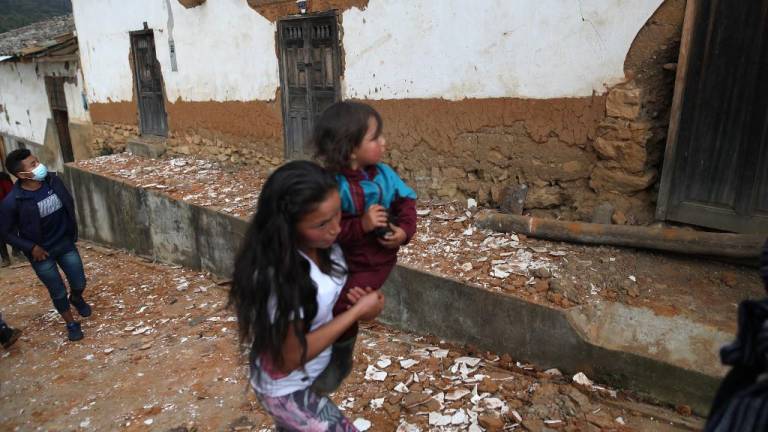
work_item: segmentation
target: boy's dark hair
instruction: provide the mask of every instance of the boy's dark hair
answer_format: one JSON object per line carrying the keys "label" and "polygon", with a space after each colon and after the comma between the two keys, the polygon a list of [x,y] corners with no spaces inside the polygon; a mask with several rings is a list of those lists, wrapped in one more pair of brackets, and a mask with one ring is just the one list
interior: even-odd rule
{"label": "boy's dark hair", "polygon": [[383,127],[382,119],[379,113],[367,104],[345,101],[335,103],[326,109],[316,121],[310,141],[316,152],[315,156],[322,161],[326,168],[334,172],[338,172],[349,166],[352,152],[361,144],[368,130],[369,119],[373,117],[377,123],[376,138],[381,134]]}
{"label": "boy's dark hair", "polygon": [[[308,161],[293,161],[284,165],[271,174],[262,188],[255,213],[236,258],[232,286],[229,295],[229,306],[233,308],[238,318],[240,340],[250,345],[250,365],[262,355],[266,355],[278,366],[282,361],[282,345],[288,331],[294,331],[302,347],[302,364],[306,358],[306,334],[318,311],[317,288],[310,276],[310,264],[300,253],[297,243],[299,239],[296,227],[305,215],[315,210],[337,187],[335,177],[316,163]],[[343,277],[345,269],[331,259],[330,250],[318,250],[321,271],[334,277]],[[305,326],[293,326],[293,322],[301,320]]]}
{"label": "boy's dark hair", "polygon": [[8,154],[6,158],[6,169],[12,174],[17,177],[17,173],[21,171],[22,162],[31,155],[30,150],[26,149],[17,149]]}

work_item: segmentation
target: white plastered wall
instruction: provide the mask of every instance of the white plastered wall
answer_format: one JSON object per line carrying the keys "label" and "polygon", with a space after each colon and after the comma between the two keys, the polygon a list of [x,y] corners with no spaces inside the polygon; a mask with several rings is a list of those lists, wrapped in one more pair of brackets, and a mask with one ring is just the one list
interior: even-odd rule
{"label": "white plastered wall", "polygon": [[[153,30],[157,57],[160,63],[167,97],[170,101],[241,101],[274,99],[279,82],[277,60],[275,52],[275,26],[248,6],[245,0],[211,0],[196,8],[186,9],[174,0],[74,0],[73,7],[89,101],[102,103],[133,100],[134,84],[130,61],[130,41],[129,32],[142,30],[144,21]],[[178,70],[173,72],[169,44],[169,18],[173,24],[172,34],[175,45]]]}
{"label": "white plastered wall", "polygon": [[623,63],[632,42],[640,29],[664,0],[468,0],[415,0],[401,1],[371,0],[365,10],[352,9],[343,15],[344,35],[346,97],[371,99],[436,98],[450,99],[511,97],[536,99],[586,96],[605,92],[606,88],[624,80]]}
{"label": "white plastered wall", "polygon": [[[74,63],[69,63],[68,68],[62,63],[26,63],[7,61],[0,63],[0,103],[3,111],[0,115],[0,133],[5,137],[6,151],[17,149],[20,142],[34,151],[45,144],[46,130],[49,121],[52,117],[45,86],[45,76],[55,76],[74,77],[74,83],[65,83],[65,95],[70,122],[90,123],[90,118],[83,102],[83,81]],[[60,150],[56,145],[56,150],[48,162],[53,170],[60,170],[62,166]]]}
{"label": "white plastered wall", "polygon": [[[624,79],[623,63],[634,37],[663,0],[371,0],[365,10],[353,8],[344,12],[342,22],[345,65],[342,93],[349,98],[378,99],[441,98],[456,100],[467,98],[547,98],[580,97],[602,92]],[[198,7],[185,10],[176,0],[74,0],[73,5],[90,102],[130,101],[133,97],[133,80],[129,60],[129,31],[141,30],[144,22],[154,31],[158,59],[161,63],[167,99],[191,101],[272,100],[280,83],[275,45],[275,25],[248,7],[246,0],[211,0]],[[169,16],[173,19],[173,35],[177,53],[178,72],[172,72],[168,40]]]}

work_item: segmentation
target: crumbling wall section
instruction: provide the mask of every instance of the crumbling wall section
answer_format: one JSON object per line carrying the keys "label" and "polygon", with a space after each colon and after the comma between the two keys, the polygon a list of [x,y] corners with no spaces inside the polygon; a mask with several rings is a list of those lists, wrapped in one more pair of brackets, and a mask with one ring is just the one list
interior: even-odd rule
{"label": "crumbling wall section", "polygon": [[614,222],[649,222],[653,217],[663,154],[666,140],[685,5],[685,0],[666,0],[642,28],[631,47],[625,62],[626,82],[610,90],[607,95],[606,116],[599,126],[593,148],[599,159],[590,179],[590,185],[603,201],[630,203],[630,210],[617,208]]}
{"label": "crumbling wall section", "polygon": [[561,206],[567,214],[584,213],[579,207],[594,194],[587,185],[596,158],[589,149],[598,127],[604,116],[605,98],[600,96],[592,97],[549,100],[519,99],[474,99],[461,101],[427,100],[367,101],[382,114],[389,153],[389,161],[417,190],[420,196],[444,199],[476,198],[481,204],[498,205],[503,187],[514,184],[527,184],[532,187],[528,208],[549,208]]}

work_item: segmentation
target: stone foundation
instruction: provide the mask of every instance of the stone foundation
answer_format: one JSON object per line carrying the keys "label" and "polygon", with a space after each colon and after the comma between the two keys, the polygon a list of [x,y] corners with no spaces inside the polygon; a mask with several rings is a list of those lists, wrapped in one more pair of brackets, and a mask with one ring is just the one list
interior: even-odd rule
{"label": "stone foundation", "polygon": [[[261,141],[230,135],[204,129],[190,130],[171,134],[166,141],[167,155],[190,155],[234,164],[255,165],[271,168],[278,166],[284,162],[282,142],[277,140]],[[126,151],[127,141],[139,134],[138,126],[118,123],[99,123],[94,126],[93,140],[91,142],[91,150],[94,155],[101,155]]]}

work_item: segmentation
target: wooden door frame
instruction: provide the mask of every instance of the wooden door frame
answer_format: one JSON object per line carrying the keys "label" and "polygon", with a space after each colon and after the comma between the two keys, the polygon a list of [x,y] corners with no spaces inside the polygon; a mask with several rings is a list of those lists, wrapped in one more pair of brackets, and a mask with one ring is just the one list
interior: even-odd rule
{"label": "wooden door frame", "polygon": [[[153,28],[147,28],[145,23],[145,28],[141,30],[131,31],[129,33],[130,56],[133,75],[134,87],[139,127],[139,135],[143,136],[147,135],[158,136],[158,135],[145,132],[141,113],[141,96],[138,63],[136,56],[136,51],[134,45],[134,37],[150,35],[152,40],[152,45],[155,52],[155,61],[159,62],[157,54]],[[165,105],[166,97],[165,86],[165,82],[161,72],[160,78],[161,86],[161,99],[164,113],[166,117],[165,124],[165,129],[163,137],[167,137],[169,132],[168,117],[167,111]]]}
{"label": "wooden door frame", "polygon": [[656,219],[661,220],[666,220],[669,211],[670,201],[672,197],[672,182],[675,171],[680,121],[682,115],[683,99],[685,91],[691,45],[698,9],[698,0],[687,0],[678,61],[673,98],[670,113],[670,117],[659,192],[657,200]]}
{"label": "wooden door frame", "polygon": [[[66,102],[66,94],[63,87],[65,83],[74,81],[73,77],[49,75],[45,75],[44,80],[51,117],[56,128],[56,133],[58,140],[62,163],[75,162],[74,151],[72,144],[71,134],[69,130],[69,117],[68,108]],[[59,105],[55,104],[57,98],[56,95],[58,86],[61,86],[61,92],[63,99]],[[66,121],[60,126],[58,122],[61,111],[66,115]],[[72,160],[67,160],[70,155]],[[62,136],[64,132],[67,136]]]}
{"label": "wooden door frame", "polygon": [[[281,109],[283,128],[283,151],[284,157],[288,157],[288,122],[286,121],[288,114],[288,105],[287,78],[285,69],[286,65],[282,54],[283,38],[281,27],[282,23],[294,21],[303,21],[321,18],[326,18],[330,17],[334,18],[336,29],[335,53],[337,54],[334,64],[334,86],[337,101],[342,99],[341,88],[341,75],[344,62],[342,57],[344,52],[342,48],[342,29],[339,11],[334,9],[329,11],[299,15],[290,15],[279,18],[276,27],[276,48],[278,59],[278,64],[280,84],[281,102]],[[307,83],[311,81],[308,74]]]}

